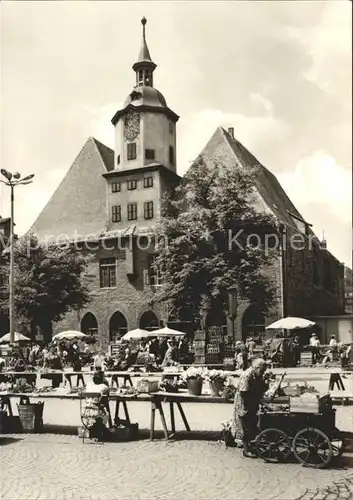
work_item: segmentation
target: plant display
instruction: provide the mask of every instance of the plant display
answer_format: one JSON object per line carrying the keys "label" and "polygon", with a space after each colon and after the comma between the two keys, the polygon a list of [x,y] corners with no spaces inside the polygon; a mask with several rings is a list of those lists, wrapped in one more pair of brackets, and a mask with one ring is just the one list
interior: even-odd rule
{"label": "plant display", "polygon": [[199,368],[191,366],[191,367],[186,370],[186,371],[182,373],[182,379],[186,381],[189,380],[204,380],[206,372],[206,370],[202,368]]}
{"label": "plant display", "polygon": [[228,377],[227,373],[222,370],[217,370],[213,369],[215,370],[207,370],[204,374],[204,378],[206,381],[218,383],[225,383]]}
{"label": "plant display", "polygon": [[159,388],[160,390],[171,393],[175,393],[179,391],[179,388],[183,387],[185,382],[181,381],[176,381],[168,379],[165,379],[160,383]]}

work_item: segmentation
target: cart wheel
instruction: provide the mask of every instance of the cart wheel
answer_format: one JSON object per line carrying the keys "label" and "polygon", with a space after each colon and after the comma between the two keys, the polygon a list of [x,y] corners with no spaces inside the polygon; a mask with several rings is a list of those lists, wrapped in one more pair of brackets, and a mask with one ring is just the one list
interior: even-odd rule
{"label": "cart wheel", "polygon": [[337,430],[333,437],[331,437],[331,444],[334,458],[340,457],[343,453],[345,448],[344,438],[342,434],[342,433]]}
{"label": "cart wheel", "polygon": [[295,435],[293,442],[293,452],[297,461],[305,466],[319,469],[328,466],[332,459],[334,454],[330,440],[325,433],[316,428],[304,428]]}
{"label": "cart wheel", "polygon": [[257,436],[254,443],[258,456],[267,462],[276,463],[280,462],[284,462],[289,456],[291,452],[291,444],[290,440],[286,434],[282,430],[276,429],[265,429]]}

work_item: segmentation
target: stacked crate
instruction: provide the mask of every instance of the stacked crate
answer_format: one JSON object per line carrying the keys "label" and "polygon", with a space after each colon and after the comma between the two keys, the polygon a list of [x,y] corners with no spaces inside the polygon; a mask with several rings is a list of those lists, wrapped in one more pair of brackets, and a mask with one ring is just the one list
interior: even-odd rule
{"label": "stacked crate", "polygon": [[228,369],[232,369],[234,368],[235,348],[234,344],[229,342],[224,347],[224,354],[223,363],[227,368]]}
{"label": "stacked crate", "polygon": [[208,333],[209,338],[209,342],[207,345],[206,364],[220,364],[223,362],[224,342],[224,338],[222,328],[218,327],[210,327]]}
{"label": "stacked crate", "polygon": [[204,331],[196,331],[194,334],[194,340],[193,344],[194,348],[194,363],[197,364],[205,364],[206,339],[206,335]]}

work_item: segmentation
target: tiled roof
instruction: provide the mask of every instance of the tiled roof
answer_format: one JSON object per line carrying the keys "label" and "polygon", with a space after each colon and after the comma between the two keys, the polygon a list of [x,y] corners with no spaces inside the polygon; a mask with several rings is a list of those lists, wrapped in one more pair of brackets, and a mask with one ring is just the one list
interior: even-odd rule
{"label": "tiled roof", "polygon": [[41,239],[51,241],[59,237],[65,239],[76,238],[80,235],[98,234],[105,231],[106,221],[106,182],[102,175],[113,166],[111,150],[91,137],[86,142],[64,178],[40,214],[30,230]]}
{"label": "tiled roof", "polygon": [[258,205],[264,209],[269,210],[282,222],[295,226],[293,219],[289,214],[289,212],[296,216],[300,219],[304,220],[283,189],[276,177],[253,156],[244,146],[221,127],[218,127],[208,143],[200,154],[205,159],[211,159],[219,160],[229,167],[237,165],[246,171],[253,173],[255,177],[256,188],[258,195]]}
{"label": "tiled roof", "polygon": [[96,145],[104,163],[108,172],[114,169],[114,151],[110,148],[94,138],[92,138]]}

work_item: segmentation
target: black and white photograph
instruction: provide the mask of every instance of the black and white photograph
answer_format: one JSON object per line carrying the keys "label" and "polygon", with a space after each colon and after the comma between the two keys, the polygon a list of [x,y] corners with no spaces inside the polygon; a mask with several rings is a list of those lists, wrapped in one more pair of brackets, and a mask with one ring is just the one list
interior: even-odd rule
{"label": "black and white photograph", "polygon": [[2,0],[0,10],[0,500],[353,500],[352,51],[352,0],[157,0],[153,1],[95,0]]}

